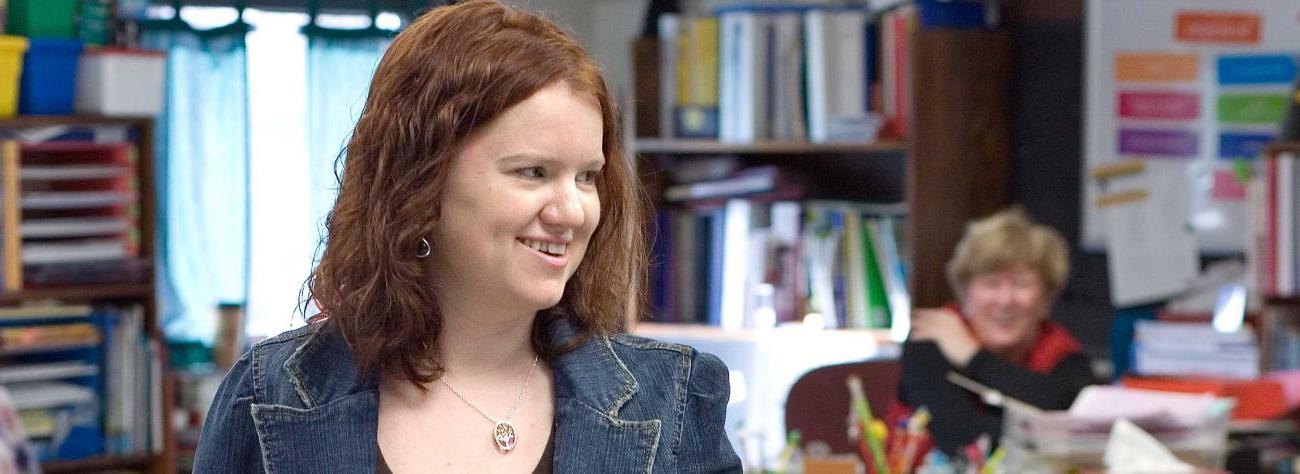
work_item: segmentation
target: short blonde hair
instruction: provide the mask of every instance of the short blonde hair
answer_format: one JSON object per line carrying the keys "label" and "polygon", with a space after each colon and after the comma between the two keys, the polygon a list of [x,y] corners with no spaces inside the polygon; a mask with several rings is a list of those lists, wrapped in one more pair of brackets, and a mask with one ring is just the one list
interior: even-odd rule
{"label": "short blonde hair", "polygon": [[1006,209],[968,224],[964,235],[947,265],[947,274],[951,288],[960,299],[964,297],[966,288],[972,279],[979,275],[1008,269],[1020,265],[1024,265],[1038,274],[1047,296],[1054,298],[1063,287],[1069,272],[1068,245],[1063,237],[1054,229],[1031,221],[1019,207]]}

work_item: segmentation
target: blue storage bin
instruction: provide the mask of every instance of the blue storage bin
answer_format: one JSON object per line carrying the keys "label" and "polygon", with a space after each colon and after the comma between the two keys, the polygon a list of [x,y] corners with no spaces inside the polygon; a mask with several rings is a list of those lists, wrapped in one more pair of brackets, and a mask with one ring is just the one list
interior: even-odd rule
{"label": "blue storage bin", "polygon": [[24,60],[24,65],[20,85],[19,114],[48,115],[63,115],[72,114],[73,108],[78,58],[83,46],[78,40],[32,38]]}

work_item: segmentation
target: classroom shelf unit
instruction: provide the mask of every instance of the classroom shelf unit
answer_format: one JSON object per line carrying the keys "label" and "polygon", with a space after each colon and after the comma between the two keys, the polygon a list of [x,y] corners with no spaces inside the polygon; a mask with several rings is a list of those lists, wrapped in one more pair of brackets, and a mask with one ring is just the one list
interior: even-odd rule
{"label": "classroom shelf unit", "polygon": [[643,181],[657,206],[669,205],[662,199],[669,170],[696,160],[729,155],[743,166],[772,164],[797,168],[833,195],[860,200],[901,202],[906,214],[902,245],[908,265],[907,283],[913,307],[940,306],[953,298],[943,270],[968,221],[988,214],[1009,204],[1009,142],[1008,119],[1010,44],[1006,32],[979,29],[935,29],[919,29],[911,33],[911,116],[908,137],[884,138],[874,142],[825,145],[800,142],[771,141],[737,144],[708,140],[637,137],[628,146],[639,159]]}
{"label": "classroom shelf unit", "polygon": [[[20,316],[42,305],[93,308],[92,313],[75,319],[101,328],[92,339],[98,352],[86,361],[97,365],[101,381],[89,382],[91,387],[144,380],[127,374],[149,374],[147,380],[124,394],[109,395],[109,388],[96,389],[104,438],[103,454],[44,462],[43,472],[176,472],[176,456],[170,419],[174,387],[168,368],[167,350],[159,327],[155,241],[157,209],[154,170],[154,121],[150,118],[83,116],[21,116],[0,120],[0,135],[6,146],[5,187],[3,204],[5,208],[4,291],[0,291],[0,311],[12,312],[6,324],[39,328],[49,323]],[[105,407],[113,398],[143,409],[130,426],[148,426],[125,448],[108,448],[116,441],[109,434],[113,409]],[[103,323],[106,311],[115,315],[130,313],[134,325]],[[108,367],[116,360],[130,360],[115,373]],[[134,351],[131,360],[115,352],[124,347]],[[4,358],[3,365],[31,363]],[[48,352],[58,355],[58,344],[50,344]],[[43,224],[41,232],[26,224]],[[119,337],[130,333],[129,343]]]}

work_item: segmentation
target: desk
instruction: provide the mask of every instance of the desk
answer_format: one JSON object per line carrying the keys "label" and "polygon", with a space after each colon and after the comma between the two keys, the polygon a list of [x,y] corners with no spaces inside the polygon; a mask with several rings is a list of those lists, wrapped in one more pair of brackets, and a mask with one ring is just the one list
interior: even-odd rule
{"label": "desk", "polygon": [[[888,330],[816,330],[799,327],[786,327],[758,330],[724,330],[720,328],[696,325],[641,323],[631,332],[637,335],[665,341],[690,345],[701,351],[715,354],[725,362],[731,371],[731,398],[727,414],[727,434],[743,459],[747,472],[773,463],[785,443],[784,410],[785,398],[794,382],[804,373],[821,366],[875,359],[900,357],[900,346],[889,339]],[[826,407],[832,410],[843,410],[847,416],[849,407]]]}

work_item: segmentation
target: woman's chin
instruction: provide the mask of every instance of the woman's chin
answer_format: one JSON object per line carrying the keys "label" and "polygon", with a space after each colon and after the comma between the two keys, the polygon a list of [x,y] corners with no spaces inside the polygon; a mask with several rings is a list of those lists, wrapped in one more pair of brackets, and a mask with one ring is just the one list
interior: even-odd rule
{"label": "woman's chin", "polygon": [[981,341],[981,346],[990,352],[997,354],[1004,353],[1015,349],[1025,343],[1020,337],[1000,336],[1002,337],[989,338]]}
{"label": "woman's chin", "polygon": [[538,311],[553,307],[561,301],[563,294],[563,288],[556,290],[549,290],[537,289],[543,291],[533,291],[523,295],[523,299],[527,301],[529,306],[537,309]]}

